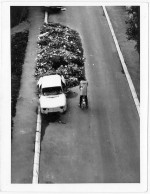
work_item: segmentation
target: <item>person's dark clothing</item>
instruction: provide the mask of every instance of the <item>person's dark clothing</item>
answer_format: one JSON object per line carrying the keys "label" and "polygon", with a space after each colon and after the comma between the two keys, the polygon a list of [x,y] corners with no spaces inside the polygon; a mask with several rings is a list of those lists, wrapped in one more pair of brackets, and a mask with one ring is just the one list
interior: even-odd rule
{"label": "person's dark clothing", "polygon": [[81,95],[80,96],[80,108],[81,106],[82,98],[85,97],[86,106],[88,106],[88,100],[87,96]]}

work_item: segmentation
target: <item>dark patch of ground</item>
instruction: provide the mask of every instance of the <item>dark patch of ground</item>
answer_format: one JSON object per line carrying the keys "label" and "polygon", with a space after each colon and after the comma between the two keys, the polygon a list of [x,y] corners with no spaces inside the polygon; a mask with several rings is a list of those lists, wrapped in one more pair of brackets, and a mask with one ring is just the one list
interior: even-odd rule
{"label": "dark patch of ground", "polygon": [[11,23],[11,27],[13,27],[17,25],[23,21],[25,21],[27,19],[28,15],[28,7],[26,6],[11,6],[10,9],[10,15],[11,15],[10,19]]}
{"label": "dark patch of ground", "polygon": [[17,33],[11,37],[11,115],[12,119],[15,115],[16,111],[16,106],[17,100],[19,93],[20,85],[20,81],[22,73],[22,66],[24,62],[25,53],[28,40],[28,31],[23,31],[25,32],[21,32]]}

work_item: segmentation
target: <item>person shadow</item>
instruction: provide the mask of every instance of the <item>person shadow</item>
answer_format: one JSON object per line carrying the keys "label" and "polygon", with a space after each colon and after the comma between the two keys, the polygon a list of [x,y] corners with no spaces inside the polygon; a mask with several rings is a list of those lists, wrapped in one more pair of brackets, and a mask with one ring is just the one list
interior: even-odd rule
{"label": "person shadow", "polygon": [[71,90],[69,90],[66,95],[67,98],[74,98],[79,94]]}

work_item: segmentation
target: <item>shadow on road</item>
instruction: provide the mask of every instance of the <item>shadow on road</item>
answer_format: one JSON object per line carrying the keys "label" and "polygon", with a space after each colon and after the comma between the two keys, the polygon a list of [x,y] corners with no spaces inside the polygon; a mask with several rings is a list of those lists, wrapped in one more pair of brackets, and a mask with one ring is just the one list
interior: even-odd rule
{"label": "shadow on road", "polygon": [[74,98],[79,94],[75,92],[74,92],[70,90],[69,90],[67,94],[67,98]]}
{"label": "shadow on road", "polygon": [[[41,115],[42,122],[41,127],[41,141],[42,141],[45,134],[46,129],[50,123],[55,123],[66,124],[66,118],[65,114],[63,117],[62,114],[58,113],[50,113],[46,115]],[[78,93],[71,91],[70,89],[67,93],[67,98],[75,98],[78,94]],[[69,112],[70,108],[69,103],[67,106],[67,112]]]}
{"label": "shadow on road", "polygon": [[60,114],[58,113],[50,113],[46,115],[41,115],[42,120],[41,129],[41,141],[42,141],[45,134],[45,131],[47,127],[50,123],[59,122],[60,120]]}

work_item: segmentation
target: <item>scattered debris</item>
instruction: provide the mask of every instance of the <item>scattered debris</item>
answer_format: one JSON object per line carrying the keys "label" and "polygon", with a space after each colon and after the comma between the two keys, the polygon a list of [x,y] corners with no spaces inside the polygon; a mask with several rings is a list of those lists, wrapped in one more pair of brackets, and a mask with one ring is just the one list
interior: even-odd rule
{"label": "scattered debris", "polygon": [[61,11],[66,11],[66,8],[61,8]]}

